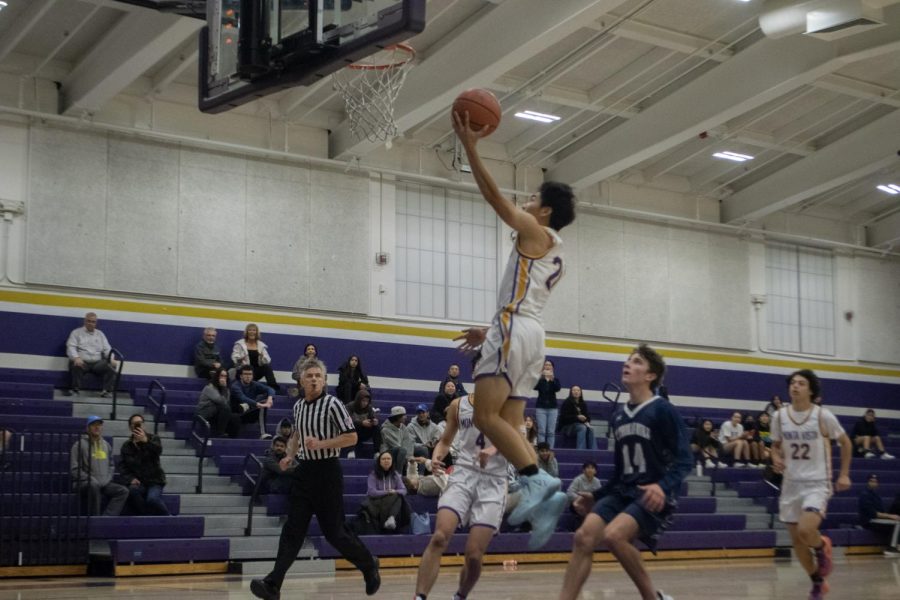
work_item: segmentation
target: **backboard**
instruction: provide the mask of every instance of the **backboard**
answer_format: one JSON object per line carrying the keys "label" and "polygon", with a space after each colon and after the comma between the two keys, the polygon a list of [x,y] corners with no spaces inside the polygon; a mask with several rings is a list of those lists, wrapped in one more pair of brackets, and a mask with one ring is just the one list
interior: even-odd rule
{"label": "backboard", "polygon": [[222,112],[285,88],[311,84],[341,68],[389,45],[403,41],[424,29],[426,0],[207,0],[207,24],[200,35],[199,104],[201,111],[215,113]]}

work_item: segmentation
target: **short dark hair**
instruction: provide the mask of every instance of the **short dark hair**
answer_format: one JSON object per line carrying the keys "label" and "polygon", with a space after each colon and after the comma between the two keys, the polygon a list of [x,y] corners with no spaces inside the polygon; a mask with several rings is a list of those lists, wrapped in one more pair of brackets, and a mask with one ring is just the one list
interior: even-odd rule
{"label": "short dark hair", "polygon": [[536,447],[538,451],[543,450],[550,450],[550,449],[549,443],[545,441],[543,442],[539,442]]}
{"label": "short dark hair", "polygon": [[130,428],[133,419],[136,417],[140,417],[143,423],[144,417],[142,413],[133,413],[128,419],[128,423]]}
{"label": "short dark hair", "polygon": [[239,367],[238,367],[237,371],[238,375],[248,371],[252,372],[254,368],[250,365],[244,365]]}
{"label": "short dark hair", "polygon": [[272,445],[279,442],[282,443],[287,444],[287,440],[282,436],[279,435],[272,438]]}
{"label": "short dark hair", "polygon": [[796,376],[802,377],[808,381],[811,394],[810,395],[811,400],[821,395],[821,384],[817,375],[811,369],[802,369],[794,372],[789,375],[786,380],[788,386],[790,386],[791,380]]}
{"label": "short dark hair", "polygon": [[545,181],[540,187],[539,191],[541,202],[541,207],[548,207],[552,210],[549,223],[551,228],[558,231],[573,222],[575,218],[575,197],[572,188],[568,185],[563,183],[551,181]]}
{"label": "short dark hair", "polygon": [[650,372],[656,375],[656,379],[651,386],[651,388],[657,388],[662,385],[666,367],[664,360],[658,352],[645,343],[641,343],[639,346],[633,349],[632,354],[637,353],[648,362]]}
{"label": "short dark hair", "polygon": [[875,412],[874,409],[867,409],[864,414],[868,414],[870,413],[874,415]]}
{"label": "short dark hair", "polygon": [[583,463],[581,467],[583,471],[587,466],[593,466],[596,471],[597,467],[597,466],[596,462],[589,460],[588,460]]}

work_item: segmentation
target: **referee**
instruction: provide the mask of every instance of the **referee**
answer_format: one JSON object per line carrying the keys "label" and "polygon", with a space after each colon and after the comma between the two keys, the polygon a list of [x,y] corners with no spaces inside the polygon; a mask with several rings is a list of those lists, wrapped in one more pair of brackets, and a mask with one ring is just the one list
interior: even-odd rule
{"label": "referee", "polygon": [[357,536],[345,526],[343,475],[338,458],[341,448],[356,445],[357,437],[351,418],[340,401],[326,392],[326,367],[318,358],[310,358],[301,365],[300,381],[305,397],[297,401],[293,409],[295,428],[289,440],[287,454],[280,462],[282,470],[288,470],[295,454],[300,462],[293,473],[288,518],[282,529],[274,568],[265,578],[252,580],[250,588],[254,595],[265,600],[278,600],[285,575],[295,560],[303,544],[311,518],[315,514],[326,540],[364,574],[367,595],[374,595],[380,587],[379,563]]}

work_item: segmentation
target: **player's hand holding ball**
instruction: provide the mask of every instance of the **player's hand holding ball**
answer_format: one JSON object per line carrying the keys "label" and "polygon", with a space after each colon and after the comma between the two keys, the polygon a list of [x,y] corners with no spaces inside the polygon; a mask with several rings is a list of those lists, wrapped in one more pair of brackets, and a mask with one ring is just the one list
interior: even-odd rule
{"label": "player's hand holding ball", "polygon": [[459,346],[459,350],[464,353],[474,352],[483,344],[486,337],[487,329],[478,327],[476,328],[470,328],[463,330],[462,334],[454,338],[453,341],[464,340]]}

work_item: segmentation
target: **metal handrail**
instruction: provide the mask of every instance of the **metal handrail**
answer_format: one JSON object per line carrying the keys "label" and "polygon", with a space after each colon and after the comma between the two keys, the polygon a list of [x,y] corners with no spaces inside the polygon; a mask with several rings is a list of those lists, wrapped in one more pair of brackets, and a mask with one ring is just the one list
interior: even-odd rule
{"label": "metal handrail", "polygon": [[[191,437],[200,444],[199,455],[197,484],[195,490],[197,494],[203,494],[203,468],[207,449],[211,434],[211,427],[208,421],[200,415],[195,415],[192,422]],[[199,435],[196,429],[198,424],[202,430]]]}
{"label": "metal handrail", "polygon": [[[249,452],[245,457],[243,468],[243,477],[253,486],[248,507],[247,523],[244,532],[245,536],[252,536],[252,521],[255,503],[259,495],[260,488],[263,481],[263,466],[259,458]],[[249,472],[248,463],[253,463],[255,462],[259,469],[255,479],[253,475]]]}
{"label": "metal handrail", "polygon": [[125,360],[124,356],[117,348],[111,348],[109,352],[110,359],[114,354],[118,356],[118,368],[117,370],[112,393],[112,408],[110,418],[110,420],[116,420],[117,406],[117,395],[122,372]]}
{"label": "metal handrail", "polygon": [[[154,379],[150,384],[147,391],[148,404],[152,404],[157,408],[154,412],[154,425],[153,434],[158,435],[158,427],[161,414],[165,414],[167,410],[166,401],[166,389],[158,380]],[[161,393],[161,398],[157,401],[152,392],[155,386]]]}
{"label": "metal handrail", "polygon": [[[612,404],[610,414],[607,420],[608,424],[606,436],[608,438],[612,437],[612,422],[619,400],[621,393],[621,388],[616,384],[612,382],[607,382],[602,389],[602,397]],[[615,397],[611,398],[607,393],[612,389],[615,393]]]}

